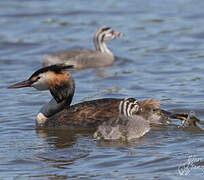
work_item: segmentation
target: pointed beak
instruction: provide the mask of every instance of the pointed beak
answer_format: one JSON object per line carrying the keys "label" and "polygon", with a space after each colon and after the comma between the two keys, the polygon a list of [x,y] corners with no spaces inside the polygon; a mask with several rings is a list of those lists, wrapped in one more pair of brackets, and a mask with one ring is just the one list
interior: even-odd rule
{"label": "pointed beak", "polygon": [[115,37],[115,38],[119,37],[123,37],[124,35],[125,34],[115,31],[114,30],[113,34]]}
{"label": "pointed beak", "polygon": [[12,85],[7,88],[19,88],[30,87],[32,83],[30,80],[26,80],[21,82],[20,82]]}

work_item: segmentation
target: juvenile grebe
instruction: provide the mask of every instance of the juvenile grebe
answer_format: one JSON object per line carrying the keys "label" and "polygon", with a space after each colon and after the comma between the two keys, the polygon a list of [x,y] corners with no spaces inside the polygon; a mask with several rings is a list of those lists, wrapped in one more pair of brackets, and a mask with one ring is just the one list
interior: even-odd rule
{"label": "juvenile grebe", "polygon": [[197,127],[197,123],[200,123],[200,121],[196,116],[195,112],[194,111],[190,111],[187,118],[188,119],[182,120],[181,124],[183,128],[192,127]]}
{"label": "juvenile grebe", "polygon": [[48,66],[56,64],[61,64],[63,63],[67,65],[73,65],[75,69],[96,68],[108,66],[112,65],[115,59],[115,58],[110,49],[106,46],[106,42],[115,39],[115,38],[124,36],[124,34],[117,32],[109,27],[100,27],[96,32],[93,39],[95,47],[96,50],[83,49],[81,50],[73,50],[63,51],[56,53],[45,55],[43,62],[43,67]]}
{"label": "juvenile grebe", "polygon": [[[9,88],[14,88],[33,87],[39,90],[50,90],[53,98],[49,103],[44,105],[41,109],[37,116],[36,121],[38,126],[43,127],[55,127],[59,126],[80,127],[96,127],[106,121],[113,118],[117,118],[119,110],[118,109],[120,102],[123,99],[112,98],[96,99],[98,100],[87,101],[70,106],[72,99],[74,95],[75,88],[75,84],[74,80],[71,75],[67,70],[73,66],[55,65],[46,67],[42,68],[33,73],[29,79],[15,84],[8,87]],[[146,100],[147,101],[138,102],[140,108],[138,112],[142,114],[142,115],[152,123],[161,124],[168,123],[170,118],[174,118],[183,119],[187,118],[187,114],[176,115],[159,109],[159,101]],[[155,107],[152,115],[152,108],[149,107]],[[156,118],[154,117],[161,116],[161,118]]]}
{"label": "juvenile grebe", "polygon": [[[129,141],[133,139],[142,137],[143,136],[148,132],[150,131],[150,124],[148,120],[149,119],[145,119],[145,113],[152,114],[154,109],[159,108],[159,101],[151,99],[152,100],[148,100],[149,107],[142,110],[143,109],[142,104],[137,101],[133,98],[128,98],[121,101],[119,107],[119,113],[118,118],[109,120],[100,125],[99,126],[97,130],[94,134],[94,138],[98,140],[119,140]],[[159,119],[162,116],[158,116]]]}

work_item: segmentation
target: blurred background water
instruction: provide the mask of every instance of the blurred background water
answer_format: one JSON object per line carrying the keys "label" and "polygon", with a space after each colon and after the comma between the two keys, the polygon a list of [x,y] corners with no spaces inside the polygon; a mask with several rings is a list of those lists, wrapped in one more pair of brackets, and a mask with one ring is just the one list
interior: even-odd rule
{"label": "blurred background water", "polygon": [[[52,97],[48,92],[40,92],[30,88],[15,90],[10,90],[5,87],[11,84],[25,79],[42,66],[42,59],[45,54],[76,47],[93,48],[92,38],[96,29],[104,24],[118,31],[125,33],[125,37],[113,41],[108,44],[119,59],[112,67],[100,69],[90,69],[72,73],[76,81],[76,91],[73,104],[81,101],[106,97],[134,97],[140,100],[147,98],[159,98],[162,102],[162,108],[174,111],[187,111],[194,110],[202,120],[204,116],[204,73],[204,1],[196,0],[161,0],[147,1],[131,0],[127,1],[107,0],[96,1],[62,0],[7,0],[0,2],[0,83],[1,90],[0,97],[0,179],[50,179],[54,180],[63,179],[177,179],[203,179],[204,171],[204,136],[202,131],[186,131],[176,126],[172,126],[165,128],[156,128],[142,138],[126,144],[92,142],[92,131],[77,132],[69,130],[58,131],[50,130],[35,130],[35,117],[40,107]],[[173,122],[178,125],[178,121]]]}

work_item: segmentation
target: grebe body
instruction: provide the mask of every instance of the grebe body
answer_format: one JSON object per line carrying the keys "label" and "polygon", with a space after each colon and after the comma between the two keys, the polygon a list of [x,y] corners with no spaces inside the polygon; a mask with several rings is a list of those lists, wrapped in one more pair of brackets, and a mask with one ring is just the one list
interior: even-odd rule
{"label": "grebe body", "polygon": [[[150,102],[151,100],[151,104],[148,109],[142,109],[141,103],[145,104],[142,102],[139,103],[136,99],[132,98],[128,98],[121,101],[119,107],[119,113],[117,118],[111,119],[107,121],[103,122],[103,124],[98,127],[96,132],[94,134],[94,138],[98,140],[118,140],[129,141],[133,139],[139,138],[143,136],[148,132],[150,131],[150,123],[148,118],[146,119],[144,115],[144,113],[150,113],[151,110],[153,114],[153,109],[158,108],[158,101],[152,99],[148,101]],[[160,117],[158,116],[158,118],[162,118]]]}
{"label": "grebe body", "polygon": [[95,50],[84,49],[80,50],[69,50],[63,51],[56,53],[45,55],[43,62],[43,67],[48,66],[56,64],[61,64],[63,63],[67,65],[73,65],[74,69],[96,68],[98,68],[112,65],[115,60],[115,57],[109,48],[107,47],[106,42],[122,36],[125,35],[114,30],[109,27],[100,27],[96,32],[93,39],[95,47]]}
{"label": "grebe body", "polygon": [[58,113],[50,117],[46,121],[42,126],[49,127],[63,126],[68,127],[77,127],[94,128],[98,126],[104,122],[110,119],[113,119],[118,116],[118,107],[122,99],[109,98],[106,98],[102,99],[98,99],[89,101],[85,101],[81,103],[75,104],[69,107],[64,109]]}
{"label": "grebe body", "polygon": [[[51,101],[43,106],[38,114],[36,119],[36,123],[38,127],[58,127],[62,126],[75,127],[96,127],[104,122],[109,120],[118,118],[119,110],[119,106],[122,99],[112,98],[96,99],[98,100],[87,101],[70,106],[74,95],[75,87],[75,83],[73,78],[67,69],[74,67],[72,66],[56,65],[52,65],[38,70],[34,73],[33,73],[29,79],[15,84],[8,87],[9,88],[14,88],[33,87],[39,90],[50,90],[50,92],[53,97]],[[150,123],[157,124],[169,124],[171,118],[183,119],[188,118],[186,114],[177,115],[164,111],[160,109],[160,102],[157,100],[150,100],[140,101],[136,103],[140,107],[136,114],[139,115],[145,119]]]}

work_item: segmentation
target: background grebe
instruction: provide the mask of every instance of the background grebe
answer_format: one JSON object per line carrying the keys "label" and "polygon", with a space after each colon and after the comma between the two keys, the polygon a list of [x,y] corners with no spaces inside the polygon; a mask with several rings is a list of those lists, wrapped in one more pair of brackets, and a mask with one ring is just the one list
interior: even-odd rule
{"label": "background grebe", "polygon": [[64,63],[67,65],[74,65],[75,70],[76,69],[95,68],[96,68],[108,66],[112,65],[115,59],[114,55],[113,54],[109,48],[107,47],[106,42],[115,39],[115,38],[124,36],[125,35],[114,30],[109,27],[101,27],[96,31],[93,39],[95,47],[96,50],[83,49],[81,50],[71,50],[63,51],[56,53],[45,55],[43,62],[43,66],[49,66],[51,65]]}
{"label": "background grebe", "polygon": [[[121,99],[111,98],[107,98],[87,101],[70,106],[72,99],[74,95],[75,88],[75,84],[74,80],[71,75],[66,69],[72,68],[72,66],[56,65],[46,67],[42,68],[33,73],[29,79],[15,84],[8,87],[9,88],[14,88],[33,87],[39,90],[50,90],[51,93],[54,99],[52,99],[49,103],[44,105],[41,109],[37,116],[36,122],[38,126],[45,127],[69,126],[80,127],[96,127],[103,122],[113,118],[118,118],[118,109]],[[138,112],[142,114],[150,123],[161,124],[169,124],[169,118],[187,119],[187,114],[182,114],[176,115],[159,109],[160,102],[156,100],[150,100],[152,99],[138,102],[140,108]],[[153,117],[156,116],[157,118]]]}

